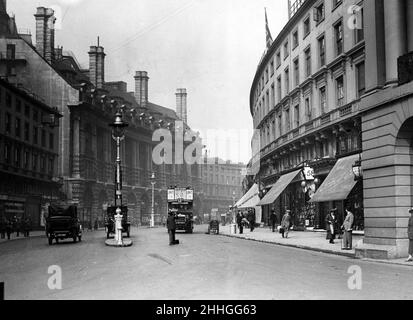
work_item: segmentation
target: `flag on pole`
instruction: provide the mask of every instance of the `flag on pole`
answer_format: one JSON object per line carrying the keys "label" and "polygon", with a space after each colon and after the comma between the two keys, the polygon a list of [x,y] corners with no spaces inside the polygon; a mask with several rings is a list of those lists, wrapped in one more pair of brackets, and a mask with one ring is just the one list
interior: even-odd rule
{"label": "flag on pole", "polygon": [[268,23],[266,8],[265,9],[265,16],[266,32],[266,44],[267,48],[270,48],[272,44],[273,40],[273,38],[272,38]]}

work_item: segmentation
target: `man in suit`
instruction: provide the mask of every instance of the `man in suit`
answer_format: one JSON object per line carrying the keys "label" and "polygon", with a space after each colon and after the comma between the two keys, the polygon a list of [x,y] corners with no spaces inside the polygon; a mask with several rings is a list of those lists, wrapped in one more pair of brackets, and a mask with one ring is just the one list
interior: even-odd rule
{"label": "man in suit", "polygon": [[282,237],[284,238],[288,238],[289,230],[291,226],[291,215],[290,217],[291,210],[287,209],[285,214],[284,215],[282,219],[281,225]]}
{"label": "man in suit", "polygon": [[335,236],[336,238],[337,228],[337,218],[336,216],[337,208],[332,208],[334,209],[331,209],[325,220],[326,222],[327,236],[327,240],[329,240],[329,243],[334,244]]}
{"label": "man in suit", "polygon": [[346,210],[346,215],[345,219],[341,228],[344,230],[343,243],[343,250],[351,250],[352,248],[352,231],[354,220],[354,216],[349,207],[346,207],[345,212]]}
{"label": "man in suit", "polygon": [[176,225],[175,218],[173,212],[169,212],[167,220],[167,227],[169,235],[169,245],[173,245],[177,244],[175,238]]}
{"label": "man in suit", "polygon": [[272,232],[275,232],[276,218],[275,210],[273,210],[275,209],[271,210],[270,220],[270,224],[272,228]]}
{"label": "man in suit", "polygon": [[242,212],[238,211],[236,218],[236,221],[239,229],[239,233],[242,234],[243,234],[243,224],[242,219],[244,218]]}

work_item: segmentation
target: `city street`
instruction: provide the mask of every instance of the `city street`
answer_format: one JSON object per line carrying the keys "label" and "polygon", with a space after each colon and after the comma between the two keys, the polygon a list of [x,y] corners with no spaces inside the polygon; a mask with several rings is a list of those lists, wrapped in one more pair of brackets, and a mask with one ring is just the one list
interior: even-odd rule
{"label": "city street", "polygon": [[[195,226],[194,234],[176,234],[181,243],[177,246],[168,246],[168,234],[164,228],[132,230],[133,247],[120,249],[104,246],[105,236],[104,231],[86,232],[81,243],[63,242],[58,245],[49,246],[45,236],[0,243],[0,281],[5,282],[5,299],[75,299],[196,300],[224,299],[245,300],[296,299],[410,299],[413,295],[413,275],[411,267],[381,264],[309,251],[220,236],[205,234],[206,226]],[[52,290],[48,289],[48,268],[54,265],[62,268],[62,290]],[[351,266],[361,267],[362,290],[349,290],[348,281],[351,276],[348,272]]]}

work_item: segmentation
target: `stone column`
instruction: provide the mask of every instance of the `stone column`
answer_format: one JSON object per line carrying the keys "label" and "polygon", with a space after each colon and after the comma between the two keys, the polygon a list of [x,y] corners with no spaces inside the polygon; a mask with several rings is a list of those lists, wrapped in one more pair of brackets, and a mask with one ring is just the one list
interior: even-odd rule
{"label": "stone column", "polygon": [[364,2],[364,22],[366,45],[366,70],[369,70],[366,73],[366,92],[370,92],[383,86],[385,82],[385,71],[384,26],[383,0],[370,0]]}
{"label": "stone column", "polygon": [[408,52],[412,52],[413,50],[413,5],[413,1],[409,0],[406,0],[406,4],[407,26],[407,42],[408,46],[407,48]]}
{"label": "stone column", "polygon": [[386,84],[390,84],[397,83],[398,79],[397,60],[400,56],[406,53],[406,27],[405,0],[384,0],[384,12],[385,34],[385,43],[386,65]]}

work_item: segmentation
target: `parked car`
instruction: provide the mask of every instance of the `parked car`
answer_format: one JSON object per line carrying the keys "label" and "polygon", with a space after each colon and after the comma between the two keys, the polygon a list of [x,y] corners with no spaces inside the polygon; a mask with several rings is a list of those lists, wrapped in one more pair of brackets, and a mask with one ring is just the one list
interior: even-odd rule
{"label": "parked car", "polygon": [[68,239],[72,239],[74,243],[82,241],[82,227],[78,218],[77,211],[77,206],[72,206],[64,207],[60,206],[50,205],[48,211],[48,216],[46,219],[46,235],[48,239],[49,245],[52,245],[54,239],[57,244],[61,240]]}

